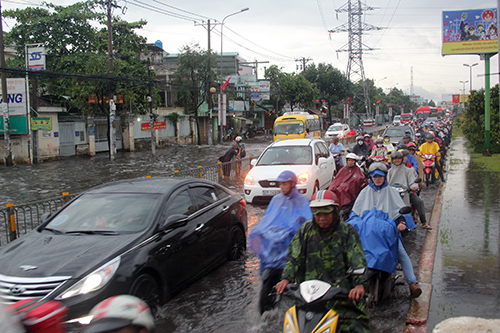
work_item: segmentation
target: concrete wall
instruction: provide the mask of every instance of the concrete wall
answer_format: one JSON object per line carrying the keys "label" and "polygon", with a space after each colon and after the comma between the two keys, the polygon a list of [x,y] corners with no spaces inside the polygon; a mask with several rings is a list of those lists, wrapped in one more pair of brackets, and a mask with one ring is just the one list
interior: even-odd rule
{"label": "concrete wall", "polygon": [[[28,139],[28,135],[11,135],[11,147],[13,162],[17,164],[22,163],[29,163]],[[0,140],[0,163],[5,165],[5,158],[8,156],[7,151],[5,148],[5,142],[3,139],[3,133],[2,135],[2,140]]]}

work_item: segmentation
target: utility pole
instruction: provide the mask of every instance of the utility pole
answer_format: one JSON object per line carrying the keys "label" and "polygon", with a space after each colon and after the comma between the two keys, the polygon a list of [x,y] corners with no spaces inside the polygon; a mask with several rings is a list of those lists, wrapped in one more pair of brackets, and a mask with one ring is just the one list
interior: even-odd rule
{"label": "utility pole", "polygon": [[371,108],[362,58],[363,51],[370,51],[375,50],[362,43],[362,36],[365,31],[376,30],[380,30],[381,28],[370,25],[363,22],[363,12],[375,9],[372,7],[368,7],[359,0],[347,0],[349,1],[336,11],[337,13],[344,12],[348,12],[348,23],[328,31],[329,33],[348,32],[348,43],[336,52],[348,52],[347,79],[355,83],[361,82],[363,90],[355,92],[355,97],[363,101],[365,106],[366,113],[369,118],[372,118]]}
{"label": "utility pole", "polygon": [[149,80],[148,85],[149,96],[147,98],[148,103],[149,101],[150,115],[150,121],[151,139],[151,143],[152,155],[155,155],[156,151],[156,145],[155,130],[154,125],[155,119],[155,115],[153,111],[153,103],[152,88],[151,67],[150,62],[150,58],[148,55],[148,76]]}
{"label": "utility pole", "polygon": [[1,3],[0,4],[0,64],[2,68],[1,73],[2,95],[2,104],[4,127],[4,132],[5,148],[7,152],[7,155],[5,159],[5,166],[13,166],[12,149],[10,137],[10,121],[8,103],[7,82],[5,70],[5,62],[4,43],[2,18]]}
{"label": "utility pole", "polygon": [[[239,65],[241,65],[243,67],[251,67],[255,69],[255,76],[257,81],[258,79],[258,64],[269,63],[269,61],[258,61],[256,60],[252,62],[240,62]],[[252,66],[244,66],[246,65],[254,65]]]}
{"label": "utility pole", "polygon": [[[303,58],[295,59],[296,62],[298,62],[302,63],[302,68],[300,68],[302,72],[304,72],[306,68],[306,64],[310,61],[314,60],[310,58],[301,57]],[[298,64],[297,66],[297,72],[299,69]]]}
{"label": "utility pole", "polygon": [[[114,82],[111,81],[110,85],[109,98],[109,121],[108,119],[109,127],[109,157],[111,161],[115,160],[116,156],[115,127],[114,129],[113,123],[115,118],[115,114],[116,106],[114,100]],[[108,47],[108,75],[111,79],[114,75],[113,64],[113,57],[112,34],[112,0],[107,0],[107,9]]]}

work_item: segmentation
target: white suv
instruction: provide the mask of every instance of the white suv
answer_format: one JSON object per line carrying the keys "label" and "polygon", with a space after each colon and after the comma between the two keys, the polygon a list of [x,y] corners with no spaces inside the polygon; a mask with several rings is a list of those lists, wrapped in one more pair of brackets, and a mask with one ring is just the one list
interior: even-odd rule
{"label": "white suv", "polygon": [[350,130],[350,126],[346,124],[336,123],[329,127],[325,133],[325,137],[326,139],[330,139],[334,137],[343,138],[347,136],[347,134]]}
{"label": "white suv", "polygon": [[244,185],[244,190],[245,198],[248,203],[252,203],[256,198],[267,199],[281,192],[276,180],[281,172],[287,170],[294,172],[298,179],[296,186],[300,193],[305,194],[310,199],[313,193],[321,189],[327,189],[331,183],[336,169],[334,159],[323,140],[316,138],[312,139],[290,139],[279,140],[268,146],[258,158],[251,161],[253,168],[249,171],[245,178]]}

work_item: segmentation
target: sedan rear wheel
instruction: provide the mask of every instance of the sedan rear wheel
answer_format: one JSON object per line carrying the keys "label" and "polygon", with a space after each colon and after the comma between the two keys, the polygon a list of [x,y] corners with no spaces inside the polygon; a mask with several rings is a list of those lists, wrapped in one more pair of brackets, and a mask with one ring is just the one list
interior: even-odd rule
{"label": "sedan rear wheel", "polygon": [[134,282],[132,285],[130,294],[138,297],[145,301],[149,307],[154,317],[160,304],[160,289],[157,282],[151,275],[147,274],[141,274]]}
{"label": "sedan rear wheel", "polygon": [[238,260],[242,257],[245,252],[246,248],[246,242],[245,237],[242,230],[238,227],[234,227],[231,234],[230,249],[229,247],[228,260],[232,261],[237,260]]}

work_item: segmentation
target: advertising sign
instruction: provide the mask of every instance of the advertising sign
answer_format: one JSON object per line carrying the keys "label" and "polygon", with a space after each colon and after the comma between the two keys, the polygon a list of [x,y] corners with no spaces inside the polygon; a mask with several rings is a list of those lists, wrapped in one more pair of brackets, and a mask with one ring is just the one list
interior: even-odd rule
{"label": "advertising sign", "polygon": [[488,9],[477,9],[454,11],[443,11],[442,16],[442,55],[463,54],[475,54],[494,53],[498,52],[498,20],[496,7]]}
{"label": "advertising sign", "polygon": [[[8,98],[9,114],[10,116],[15,115],[27,115],[26,102],[26,93],[25,78],[7,78],[7,88]],[[3,103],[3,99],[0,94],[0,103]],[[0,90],[1,88],[1,81],[0,83]]]}
{"label": "advertising sign", "polygon": [[45,57],[46,59],[45,52],[45,48],[43,47],[28,47],[28,68],[30,71],[34,71],[45,70],[46,68]]}
{"label": "advertising sign", "polygon": [[[13,134],[28,134],[27,117],[25,116],[15,116],[9,118],[10,120],[10,133]],[[4,121],[3,117],[0,117],[0,134],[4,134]]]}
{"label": "advertising sign", "polygon": [[31,129],[34,130],[52,130],[52,119],[49,117],[37,117],[35,118],[31,118]]}
{"label": "advertising sign", "polygon": [[[166,121],[155,121],[154,124],[154,128],[155,130],[162,129],[166,129]],[[142,122],[141,125],[141,130],[145,131],[150,130],[151,130],[151,123],[149,122]]]}

